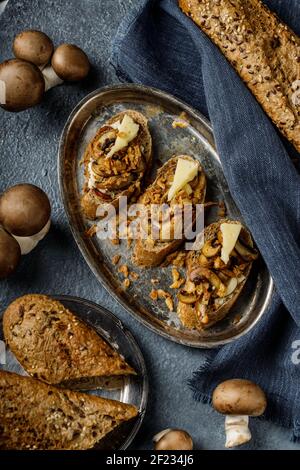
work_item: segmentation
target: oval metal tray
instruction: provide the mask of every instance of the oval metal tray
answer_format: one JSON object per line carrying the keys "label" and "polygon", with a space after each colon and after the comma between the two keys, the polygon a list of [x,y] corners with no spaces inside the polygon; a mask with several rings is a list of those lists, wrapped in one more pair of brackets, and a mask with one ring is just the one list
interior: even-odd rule
{"label": "oval metal tray", "polygon": [[[261,257],[254,265],[249,278],[237,302],[226,319],[202,333],[182,328],[175,312],[169,312],[163,300],[154,303],[148,296],[152,288],[151,279],[160,279],[160,288],[171,291],[169,287],[171,283],[171,267],[164,268],[140,269],[131,263],[131,250],[127,246],[127,241],[123,239],[120,246],[113,245],[110,241],[84,237],[87,228],[92,224],[83,217],[80,208],[80,195],[83,184],[83,169],[80,163],[86,146],[101,125],[111,116],[125,109],[136,109],[147,116],[154,143],[154,162],[152,172],[154,176],[158,166],[162,164],[175,154],[189,154],[200,160],[205,170],[208,180],[208,194],[207,199],[211,201],[224,200],[229,217],[242,220],[241,215],[230,194],[223,172],[221,163],[215,148],[211,126],[203,116],[189,106],[172,96],[159,90],[137,85],[120,85],[97,90],[82,100],[71,113],[62,134],[59,150],[59,182],[64,205],[74,237],[86,261],[97,278],[113,297],[118,300],[126,310],[151,329],[169,339],[185,345],[201,348],[207,348],[219,346],[240,337],[251,329],[264,313],[271,299],[273,282]],[[121,264],[127,264],[130,271],[135,271],[139,276],[138,282],[132,282],[129,289],[124,290],[122,283],[122,276],[112,262],[112,257],[119,252],[122,256]],[[186,128],[173,128],[172,123],[183,111],[189,124]],[[217,215],[212,209],[206,217],[206,225],[216,219]]]}
{"label": "oval metal tray", "polygon": [[[92,326],[97,332],[133,366],[138,376],[124,377],[120,384],[120,388],[112,390],[94,390],[85,392],[104,397],[135,405],[139,410],[139,415],[135,420],[125,423],[113,431],[100,442],[95,448],[101,450],[125,450],[132,442],[140,427],[144,417],[146,410],[148,394],[148,379],[147,372],[143,356],[140,349],[132,335],[112,313],[100,306],[87,300],[75,297],[50,295],[61,302],[71,311],[84,321]],[[5,364],[0,366],[0,368],[23,375],[27,375],[24,370],[10,350],[8,348],[5,352]],[[0,340],[4,340],[3,336],[2,317],[0,323]]]}

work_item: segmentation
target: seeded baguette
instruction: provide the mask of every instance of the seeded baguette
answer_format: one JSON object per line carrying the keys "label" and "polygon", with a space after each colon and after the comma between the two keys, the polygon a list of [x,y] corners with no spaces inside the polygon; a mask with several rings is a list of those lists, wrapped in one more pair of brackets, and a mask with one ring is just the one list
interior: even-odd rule
{"label": "seeded baguette", "polygon": [[106,435],[122,423],[136,417],[138,412],[134,406],[92,395],[56,388],[29,377],[25,377],[5,371],[0,371],[0,450],[84,450],[94,447]]}
{"label": "seeded baguette", "polygon": [[[232,294],[225,298],[225,303],[214,311],[211,309],[207,311],[208,320],[206,324],[201,323],[199,314],[194,306],[179,301],[177,307],[177,313],[181,322],[186,328],[201,331],[209,328],[226,317],[230,310],[238,299],[249,276],[253,263],[249,263],[244,273],[244,279],[240,282],[232,293]],[[213,240],[219,230],[222,223],[230,223],[235,224],[239,222],[226,219],[222,219],[205,228],[204,235],[205,242]],[[195,263],[198,253],[192,251],[187,255],[186,266],[186,281],[188,282],[192,271],[197,267]],[[253,248],[253,241],[251,235],[245,227],[242,227],[241,234],[242,239],[249,247]]]}
{"label": "seeded baguette", "polygon": [[12,302],[6,310],[3,317],[3,327],[5,339],[9,347],[25,370],[32,376],[50,384],[84,389],[106,387],[108,382],[113,379],[117,380],[121,376],[134,375],[135,371],[124,360],[94,329],[83,322],[66,308],[58,301],[43,295],[31,294],[19,298]]}
{"label": "seeded baguette", "polygon": [[[144,115],[134,110],[126,110],[110,118],[98,131],[88,146],[84,156],[84,173],[85,181],[83,189],[83,193],[81,199],[81,205],[84,215],[89,219],[93,220],[97,218],[97,208],[100,206],[110,204],[117,208],[119,199],[122,196],[126,196],[130,200],[133,196],[137,197],[140,193],[143,180],[151,167],[152,161],[152,138],[148,126],[148,121]],[[140,127],[138,135],[134,140],[139,142],[137,143],[144,148],[143,156],[145,164],[145,171],[130,185],[124,189],[116,189],[116,196],[111,200],[104,199],[96,192],[88,187],[88,183],[90,176],[89,167],[89,163],[92,155],[90,150],[93,142],[99,138],[104,127],[109,126],[117,122],[122,120],[125,114],[131,117]]]}
{"label": "seeded baguette", "polygon": [[259,0],[179,0],[179,6],[208,36],[219,48],[252,92],[265,111],[285,137],[300,151],[300,107],[293,98],[297,84],[296,80],[300,80],[300,38]]}
{"label": "seeded baguette", "polygon": [[[133,262],[138,265],[144,267],[154,267],[160,265],[169,254],[175,251],[183,243],[184,239],[176,239],[159,243],[153,247],[147,239],[137,239],[134,247],[133,258]],[[175,174],[178,158],[184,158],[190,160],[195,160],[191,157],[186,155],[181,155],[179,156],[175,156],[170,159],[159,169],[155,180],[145,191],[139,198],[138,203],[148,205],[148,195],[154,191],[165,191],[160,188],[159,182],[163,176],[168,175],[167,179],[170,184]],[[199,166],[199,179],[195,191],[198,190],[199,194],[197,198],[197,204],[200,204],[204,203],[206,192],[206,177],[200,164]],[[160,204],[168,202],[160,200],[158,201],[151,201],[151,203]]]}

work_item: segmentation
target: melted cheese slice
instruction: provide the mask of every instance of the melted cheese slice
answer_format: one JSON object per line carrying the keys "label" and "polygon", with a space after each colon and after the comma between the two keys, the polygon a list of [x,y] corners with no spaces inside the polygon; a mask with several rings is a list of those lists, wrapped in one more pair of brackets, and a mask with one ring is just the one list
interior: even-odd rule
{"label": "melted cheese slice", "polygon": [[230,255],[235,246],[239,236],[242,226],[241,224],[237,224],[223,223],[220,227],[222,233],[223,243],[222,241],[221,260],[226,264],[227,264],[229,260]]}
{"label": "melted cheese slice", "polygon": [[139,125],[135,123],[129,115],[125,114],[122,123],[118,122],[113,125],[114,128],[118,129],[118,135],[114,144],[110,151],[107,155],[108,158],[113,156],[117,152],[122,149],[128,146],[129,142],[130,142],[137,136],[139,129]]}
{"label": "melted cheese slice", "polygon": [[175,169],[174,179],[168,193],[168,201],[171,201],[178,192],[186,185],[194,179],[197,174],[199,169],[199,165],[197,162],[189,160],[183,158],[179,158],[177,162],[176,171]]}

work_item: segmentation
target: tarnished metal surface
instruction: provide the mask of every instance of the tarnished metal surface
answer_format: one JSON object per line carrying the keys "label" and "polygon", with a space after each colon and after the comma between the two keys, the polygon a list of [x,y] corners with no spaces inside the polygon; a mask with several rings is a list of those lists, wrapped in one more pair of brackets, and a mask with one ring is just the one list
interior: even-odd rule
{"label": "tarnished metal surface", "polygon": [[[198,159],[204,168],[208,179],[208,201],[225,200],[228,217],[243,220],[230,194],[214,144],[212,132],[209,122],[197,112],[174,97],[161,91],[137,85],[120,85],[97,90],[82,100],[70,115],[63,132],[59,150],[59,179],[63,201],[74,237],[84,257],[97,278],[106,288],[126,309],[130,313],[154,331],[176,342],[190,346],[202,348],[214,347],[227,343],[249,331],[264,313],[271,299],[273,283],[262,259],[255,263],[250,276],[237,302],[226,319],[201,334],[182,327],[175,312],[169,312],[163,300],[154,303],[148,296],[152,288],[151,279],[160,279],[160,288],[171,291],[169,287],[172,282],[171,267],[164,268],[140,269],[133,265],[131,261],[132,252],[124,239],[120,245],[114,245],[108,240],[89,239],[83,235],[90,224],[82,215],[80,208],[80,197],[83,181],[83,168],[79,164],[87,144],[101,125],[112,115],[126,109],[136,109],[148,117],[154,144],[154,163],[152,171],[153,176],[157,168],[175,154],[188,154]],[[138,273],[139,281],[132,282],[130,288],[125,291],[122,285],[123,277],[111,260],[115,254],[122,254],[120,264],[128,264],[129,270]],[[184,111],[190,124],[187,128],[172,128],[172,122]],[[206,225],[217,218],[216,211],[210,210],[206,215]]]}

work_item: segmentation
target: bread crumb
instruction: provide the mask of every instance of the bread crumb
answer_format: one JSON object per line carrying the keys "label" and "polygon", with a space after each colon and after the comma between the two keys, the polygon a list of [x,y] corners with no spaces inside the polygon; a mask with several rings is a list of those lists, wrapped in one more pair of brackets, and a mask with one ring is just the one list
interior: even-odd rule
{"label": "bread crumb", "polygon": [[158,297],[158,293],[157,290],[152,289],[149,295],[149,296],[152,300],[156,301]]}
{"label": "bread crumb", "polygon": [[226,215],[226,207],[224,201],[220,201],[219,204],[218,216],[221,217],[225,217]]}
{"label": "bread crumb", "polygon": [[135,272],[131,271],[133,272],[130,272],[130,277],[133,279],[131,280],[135,280],[139,279],[139,274]]}
{"label": "bread crumb", "polygon": [[125,278],[128,278],[129,274],[129,270],[127,265],[121,265],[118,269],[119,272],[124,275]]}
{"label": "bread crumb", "polygon": [[175,129],[179,127],[180,128],[187,128],[189,125],[189,120],[185,112],[183,111],[178,117],[177,119],[176,117],[172,123],[172,127]]}
{"label": "bread crumb", "polygon": [[158,289],[157,293],[159,298],[166,298],[170,296],[171,295],[167,292],[161,289]]}
{"label": "bread crumb", "polygon": [[159,279],[151,279],[151,283],[154,284],[158,284],[160,282]]}
{"label": "bread crumb", "polygon": [[84,237],[90,238],[94,237],[97,232],[97,225],[93,224],[90,228],[86,230],[84,234],[86,236]]}
{"label": "bread crumb", "polygon": [[179,280],[180,276],[180,274],[176,268],[172,268],[172,274],[173,282],[175,282]]}
{"label": "bread crumb", "polygon": [[112,262],[115,266],[116,265],[119,263],[121,256],[120,254],[116,254],[114,257],[113,255]]}
{"label": "bread crumb", "polygon": [[131,283],[129,279],[127,277],[123,282],[124,287],[127,289],[130,285]]}
{"label": "bread crumb", "polygon": [[115,245],[119,245],[120,243],[120,239],[118,238],[113,238],[115,239],[110,239],[111,243]]}
{"label": "bread crumb", "polygon": [[165,302],[169,310],[169,311],[173,311],[174,309],[174,303],[172,297],[167,297],[165,300]]}
{"label": "bread crumb", "polygon": [[185,280],[182,278],[172,283],[170,286],[171,289],[178,289],[184,284]]}

